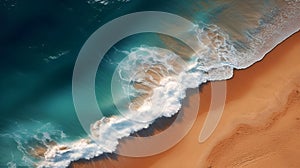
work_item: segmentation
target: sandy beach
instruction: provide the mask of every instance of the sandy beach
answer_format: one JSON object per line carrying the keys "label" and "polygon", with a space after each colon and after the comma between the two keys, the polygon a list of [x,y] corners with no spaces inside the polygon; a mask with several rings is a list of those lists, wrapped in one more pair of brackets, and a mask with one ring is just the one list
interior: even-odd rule
{"label": "sandy beach", "polygon": [[[191,130],[183,140],[171,149],[155,156],[140,158],[134,158],[121,156],[96,158],[90,161],[79,161],[72,164],[73,168],[82,167],[116,167],[125,168],[142,167],[163,168],[167,167],[178,168],[187,167],[191,168],[198,167],[269,167],[299,167],[300,161],[300,123],[300,31],[287,39],[266,55],[262,61],[258,62],[245,70],[235,70],[233,78],[227,81],[227,96],[225,109],[221,120],[217,128],[209,139],[203,143],[198,143],[198,138],[210,104],[211,93],[211,83],[205,84],[201,89],[201,99],[199,112],[196,122]],[[189,109],[183,109],[185,114]]]}

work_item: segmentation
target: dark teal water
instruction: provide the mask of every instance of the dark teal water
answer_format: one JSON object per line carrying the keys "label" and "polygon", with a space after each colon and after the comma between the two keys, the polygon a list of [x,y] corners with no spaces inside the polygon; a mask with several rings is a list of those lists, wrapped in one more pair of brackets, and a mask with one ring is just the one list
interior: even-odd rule
{"label": "dark teal water", "polygon": [[[234,18],[237,22],[243,17],[249,17],[246,23],[242,23],[235,27],[229,21],[223,20],[224,14],[233,15],[231,10],[235,9],[237,14],[243,10],[237,8],[240,2],[234,1],[180,0],[171,0],[165,1],[155,0],[151,1],[145,0],[132,0],[128,2],[110,0],[107,6],[95,1],[49,0],[42,1],[0,0],[0,53],[1,57],[0,66],[0,148],[0,166],[26,165],[39,159],[32,158],[30,152],[35,147],[48,145],[53,141],[58,142],[75,140],[86,136],[77,118],[72,99],[72,74],[75,61],[82,46],[89,36],[102,25],[115,18],[133,12],[150,10],[170,12],[184,17],[196,23],[221,23],[236,44],[237,48],[248,49],[246,43],[249,33],[256,34],[260,22],[267,22],[272,21],[271,13],[266,17],[255,16],[251,14]],[[97,75],[96,81],[96,92],[100,107],[108,116],[117,113],[113,104],[110,92],[110,83],[112,74],[118,62],[126,56],[122,51],[143,45],[147,45],[160,47],[164,46],[157,34],[148,33],[126,38],[109,51],[103,61]],[[267,8],[279,9],[280,1],[255,1],[259,4],[256,13],[263,14]],[[247,5],[241,7],[247,12]],[[254,6],[254,1],[249,4]],[[272,10],[275,15],[277,10]],[[101,83],[103,87],[97,87]],[[112,57],[109,55],[117,55]]]}
{"label": "dark teal water", "polygon": [[29,151],[28,146],[34,147],[36,142],[41,143],[52,141],[64,141],[76,139],[86,136],[78,121],[73,105],[71,89],[72,73],[74,64],[78,53],[86,39],[99,27],[109,20],[125,13],[132,11],[132,7],[139,4],[131,3],[117,2],[113,4],[105,6],[97,4],[91,4],[86,1],[49,1],[0,1],[0,20],[1,24],[0,31],[0,49],[1,59],[0,64],[1,70],[0,95],[0,149],[0,166],[5,166],[10,161],[24,166],[25,161],[21,159]]}
{"label": "dark teal water", "polygon": [[[1,92],[0,101],[0,144],[1,148],[0,153],[1,157],[0,162],[0,166],[3,166],[10,162],[20,165],[27,165],[23,162],[29,162],[30,157],[28,151],[37,144],[47,143],[53,141],[67,141],[77,139],[86,136],[77,118],[74,108],[72,99],[71,86],[73,67],[79,51],[86,40],[95,30],[108,21],[128,13],[145,10],[156,10],[163,6],[169,6],[171,2],[161,5],[160,1],[155,2],[139,1],[122,2],[116,1],[105,6],[99,3],[84,1],[73,1],[69,0],[63,1],[58,0],[44,1],[30,1],[12,0],[12,1],[0,1],[0,20],[1,24],[0,31],[0,50],[1,58],[0,65],[1,69],[0,76],[0,88]],[[110,99],[104,95],[109,95],[110,89],[98,91],[105,97],[98,96],[101,108],[105,111],[109,111],[107,115],[110,115],[111,111],[104,108],[112,108]],[[97,80],[109,82],[110,75],[105,76],[100,74]],[[132,46],[138,46],[145,43],[138,43]],[[110,66],[105,66],[109,69],[114,69]]]}

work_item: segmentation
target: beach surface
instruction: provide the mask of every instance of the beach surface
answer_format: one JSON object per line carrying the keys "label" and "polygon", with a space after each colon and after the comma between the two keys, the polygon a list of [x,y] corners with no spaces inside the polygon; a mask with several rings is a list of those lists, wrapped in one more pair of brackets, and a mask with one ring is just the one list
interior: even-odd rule
{"label": "beach surface", "polygon": [[[79,161],[72,163],[71,167],[77,168],[90,167],[114,167],[127,168],[142,167],[163,168],[167,167],[178,168],[187,167],[192,168],[204,167],[208,168],[217,167],[289,167],[296,167],[300,165],[300,124],[300,32],[293,35],[276,47],[266,55],[264,59],[244,70],[235,70],[233,79],[227,80],[227,92],[226,103],[223,115],[219,124],[211,136],[203,143],[198,142],[199,135],[208,111],[211,99],[211,83],[206,84],[201,87],[200,92],[201,101],[198,116],[194,125],[188,134],[174,147],[160,154],[149,157],[135,158],[116,155],[112,155],[104,156],[87,161]],[[189,113],[189,107],[183,107],[183,113]],[[190,98],[191,104],[194,103],[192,95]]]}

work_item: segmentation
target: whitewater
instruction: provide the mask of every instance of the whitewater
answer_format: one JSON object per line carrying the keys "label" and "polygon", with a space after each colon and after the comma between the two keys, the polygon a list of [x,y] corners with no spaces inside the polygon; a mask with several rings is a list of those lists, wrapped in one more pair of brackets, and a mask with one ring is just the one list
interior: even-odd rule
{"label": "whitewater", "polygon": [[[292,17],[295,11],[299,10],[298,2],[288,2],[291,3],[284,12],[274,18],[273,22],[267,23],[260,27],[260,32],[251,37],[246,45],[248,49],[239,49],[231,38],[223,29],[216,25],[195,24],[195,28],[188,31],[196,36],[194,43],[198,49],[188,59],[184,59],[179,55],[172,51],[167,49],[151,46],[141,46],[127,51],[127,57],[120,62],[115,72],[114,77],[116,81],[120,81],[124,95],[129,97],[127,102],[128,108],[119,115],[115,115],[111,117],[103,117],[96,122],[91,124],[91,133],[92,138],[86,138],[73,142],[55,145],[47,149],[44,160],[38,163],[38,167],[65,167],[69,166],[71,162],[81,159],[92,159],[104,153],[112,153],[117,150],[119,144],[119,140],[132,134],[140,130],[148,128],[155,120],[161,117],[170,117],[174,115],[181,109],[182,101],[186,96],[186,90],[192,88],[196,88],[209,81],[213,81],[230,79],[233,75],[233,69],[245,69],[263,58],[265,54],[290,35],[299,30],[300,23],[291,22],[296,19],[300,21],[299,16]],[[290,16],[289,19],[285,19],[285,15]],[[120,95],[115,92],[116,98]]]}

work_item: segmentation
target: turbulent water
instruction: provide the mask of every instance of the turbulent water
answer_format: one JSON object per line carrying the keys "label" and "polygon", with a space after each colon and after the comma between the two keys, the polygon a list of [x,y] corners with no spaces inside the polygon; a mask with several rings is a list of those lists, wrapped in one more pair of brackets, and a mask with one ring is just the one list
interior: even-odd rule
{"label": "turbulent water", "polygon": [[[178,0],[150,5],[145,2],[127,1],[105,1],[87,1],[84,10],[95,10],[101,14],[90,17],[96,13],[85,14],[82,18],[94,22],[104,19],[100,24],[96,24],[94,29],[117,16],[109,17],[105,12],[116,9],[122,14],[138,11],[149,10],[156,10],[174,13],[188,19],[194,23],[194,27],[181,34],[191,36],[189,40],[197,51],[193,51],[188,47],[169,37],[160,34],[140,36],[139,38],[125,39],[107,54],[100,68],[96,81],[96,90],[100,108],[107,112],[105,117],[97,119],[91,125],[90,130],[94,140],[90,139],[82,130],[73,114],[67,113],[57,114],[57,111],[75,111],[69,107],[72,101],[69,90],[59,89],[57,93],[68,92],[67,94],[47,94],[40,96],[41,101],[32,100],[24,103],[31,106],[24,108],[29,112],[21,117],[7,115],[10,121],[1,127],[1,145],[4,151],[14,151],[8,156],[3,158],[0,163],[12,167],[19,165],[46,167],[66,167],[73,161],[81,159],[90,159],[105,153],[111,153],[116,150],[120,139],[140,130],[147,128],[159,117],[171,117],[181,109],[182,101],[186,96],[186,89],[195,88],[208,81],[225,80],[232,77],[234,69],[243,69],[262,59],[267,52],[300,28],[300,2],[294,1],[253,1],[249,2],[234,0],[229,1],[223,0],[212,1],[192,0],[182,2]],[[39,83],[44,83],[51,77],[61,81],[63,77],[54,77],[67,67],[72,67],[77,54],[71,55],[73,47],[77,52],[80,48],[80,44],[59,52],[55,55],[49,55],[43,58],[46,64],[58,61],[69,55],[73,58],[71,62],[59,63],[50,68],[52,72],[45,71],[40,74],[32,74],[33,77],[43,78]],[[68,80],[64,83],[58,83],[60,88],[69,88],[72,82]],[[81,34],[81,42],[85,40],[92,31],[87,31]],[[8,107],[3,109],[21,114],[19,109]],[[41,84],[42,89],[47,89],[46,94],[54,90]],[[74,5],[67,10],[74,11],[78,10],[79,6]],[[109,87],[97,88],[98,83],[110,85]],[[29,88],[27,92],[22,90],[19,94],[31,94]],[[39,155],[37,149],[46,150]],[[122,109],[121,115],[117,108]],[[38,49],[44,46],[34,46]],[[83,28],[77,30],[83,32]],[[18,5],[17,0],[14,5]],[[9,142],[14,139],[14,143]],[[3,146],[8,143],[8,147]],[[126,99],[130,101],[122,101]]]}

